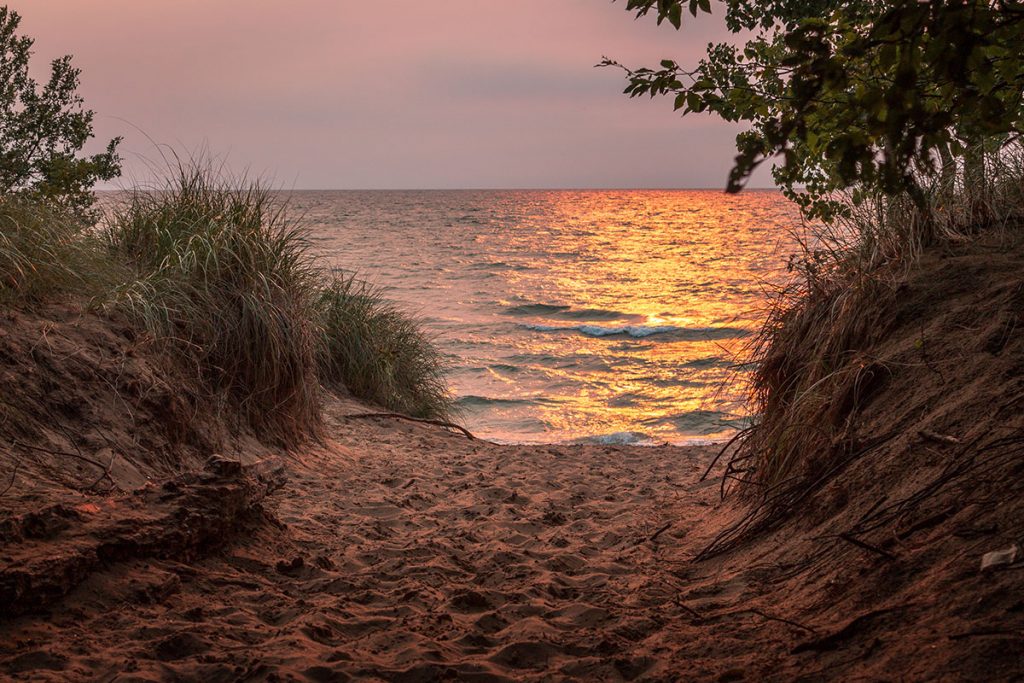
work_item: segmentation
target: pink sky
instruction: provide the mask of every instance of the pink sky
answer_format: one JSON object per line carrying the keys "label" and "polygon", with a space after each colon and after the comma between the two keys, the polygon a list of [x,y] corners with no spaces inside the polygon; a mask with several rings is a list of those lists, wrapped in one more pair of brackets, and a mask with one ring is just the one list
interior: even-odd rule
{"label": "pink sky", "polygon": [[[189,151],[204,146],[236,169],[245,169],[291,188],[722,187],[732,159],[735,127],[708,117],[678,118],[667,100],[630,100],[620,93],[624,83],[619,71],[591,68],[604,54],[632,65],[654,65],[663,57],[695,61],[708,41],[725,36],[718,17],[692,22],[680,33],[647,19],[635,23],[620,0],[517,0],[359,1],[349,0],[35,0],[9,4],[23,16],[22,31],[36,39],[37,62],[70,53],[83,71],[82,93],[96,114],[97,136],[123,135],[127,176],[145,177],[145,161],[160,158],[150,139]],[[761,172],[752,185],[768,185],[768,175]]]}

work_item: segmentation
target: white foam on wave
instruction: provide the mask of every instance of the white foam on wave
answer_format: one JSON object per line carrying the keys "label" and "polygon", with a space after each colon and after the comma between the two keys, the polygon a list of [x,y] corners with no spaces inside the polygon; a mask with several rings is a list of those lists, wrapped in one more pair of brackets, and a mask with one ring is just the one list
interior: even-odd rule
{"label": "white foam on wave", "polygon": [[654,445],[657,443],[649,436],[641,432],[627,431],[607,434],[583,437],[574,440],[569,443],[578,444],[615,445]]}

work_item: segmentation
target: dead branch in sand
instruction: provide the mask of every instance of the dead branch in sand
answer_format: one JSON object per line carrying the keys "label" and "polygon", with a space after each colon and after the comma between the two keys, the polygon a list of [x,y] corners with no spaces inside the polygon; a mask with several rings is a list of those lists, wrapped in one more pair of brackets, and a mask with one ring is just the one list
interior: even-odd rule
{"label": "dead branch in sand", "polygon": [[11,444],[16,447],[20,447],[52,455],[74,458],[87,463],[99,469],[102,473],[98,479],[88,486],[80,488],[84,491],[89,491],[106,478],[109,482],[112,490],[117,489],[117,486],[110,474],[110,465],[105,466],[97,461],[80,453],[73,453],[65,451],[58,451],[28,444],[15,440]]}
{"label": "dead branch in sand", "polygon": [[748,427],[739,431],[731,438],[725,444],[719,451],[708,466],[698,481],[703,482],[708,476],[719,460],[734,443],[742,438],[751,431],[754,427]]}
{"label": "dead branch in sand", "polygon": [[460,432],[471,440],[477,440],[477,437],[463,427],[454,423],[445,421],[413,417],[399,413],[385,412],[377,412],[373,413],[362,413],[341,415],[342,419],[356,419],[383,418],[400,419],[425,424],[433,425]]}
{"label": "dead branch in sand", "polygon": [[835,649],[844,640],[856,634],[877,618],[884,615],[913,607],[914,602],[873,610],[855,617],[839,630],[815,640],[799,644],[791,650],[791,654],[798,654],[802,652],[819,652]]}
{"label": "dead branch in sand", "polygon": [[10,480],[6,487],[0,493],[0,497],[4,496],[9,490],[13,487],[17,473],[20,467],[20,460],[17,460],[11,474]]}
{"label": "dead branch in sand", "polygon": [[744,608],[728,614],[737,614],[746,612],[755,614],[767,620],[782,623],[801,629],[810,633],[818,633],[813,628],[792,620],[772,615],[755,608]]}
{"label": "dead branch in sand", "polygon": [[645,539],[640,539],[635,545],[639,545],[645,541],[649,542],[653,542],[663,533],[669,529],[673,526],[673,522],[668,522],[662,526],[658,529],[652,534]]}
{"label": "dead branch in sand", "polygon": [[1020,631],[1007,630],[1003,629],[981,629],[977,630],[948,635],[948,639],[953,641],[976,637],[1006,637],[1019,638],[1024,636],[1024,632]]}
{"label": "dead branch in sand", "polygon": [[933,498],[941,491],[968,477],[979,481],[987,474],[1005,469],[1006,465],[1017,460],[1024,452],[1024,432],[1009,436],[995,439],[982,446],[978,445],[978,440],[963,444],[951,457],[946,467],[930,481],[908,497],[875,508],[846,533],[859,535],[881,528]]}
{"label": "dead branch in sand", "polygon": [[897,558],[893,553],[861,540],[846,532],[836,535],[836,538],[847,542],[861,548],[875,553],[891,561],[895,561]]}
{"label": "dead branch in sand", "polygon": [[769,621],[773,621],[789,625],[800,629],[812,634],[818,633],[815,629],[790,619],[769,614],[758,608],[743,608],[734,610],[722,611],[704,615],[686,604],[677,598],[673,601],[675,605],[695,618],[695,620],[703,622],[711,619],[748,614],[753,614],[761,617]]}
{"label": "dead branch in sand", "polygon": [[704,621],[704,616],[694,609],[685,604],[677,595],[673,601],[675,605],[692,616],[696,621]]}

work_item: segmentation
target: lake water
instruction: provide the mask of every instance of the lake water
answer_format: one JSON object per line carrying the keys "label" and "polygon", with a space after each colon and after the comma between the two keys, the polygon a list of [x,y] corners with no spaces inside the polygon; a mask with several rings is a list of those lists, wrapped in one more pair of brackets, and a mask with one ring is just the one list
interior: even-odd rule
{"label": "lake water", "polygon": [[418,315],[452,365],[450,383],[458,399],[461,422],[480,437],[507,442],[589,441],[651,443],[722,439],[744,424],[742,348],[759,325],[766,303],[765,287],[781,281],[788,255],[797,250],[788,232],[798,224],[797,211],[775,191],[747,191],[737,196],[709,191],[301,191],[288,193],[290,209],[304,215],[316,249],[332,264],[376,285],[411,313]]}

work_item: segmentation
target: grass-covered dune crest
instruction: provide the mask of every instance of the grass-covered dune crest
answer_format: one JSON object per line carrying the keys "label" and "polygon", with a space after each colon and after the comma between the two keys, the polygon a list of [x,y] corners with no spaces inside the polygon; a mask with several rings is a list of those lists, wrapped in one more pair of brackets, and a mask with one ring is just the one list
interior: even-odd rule
{"label": "grass-covered dune crest", "polygon": [[292,218],[277,194],[259,183],[226,180],[202,162],[182,162],[160,187],[122,192],[108,205],[98,226],[88,226],[75,216],[20,199],[0,201],[0,220],[5,228],[0,243],[0,298],[10,306],[27,308],[76,299],[95,312],[125,317],[147,339],[193,375],[209,406],[226,414],[235,412],[256,434],[291,445],[318,433],[323,391],[340,389],[393,411],[421,418],[447,418],[452,404],[444,379],[445,363],[417,322],[353,276],[339,277],[311,253],[301,221]]}
{"label": "grass-covered dune crest", "polygon": [[[824,224],[807,225],[804,254],[794,261],[791,284],[779,291],[749,351],[754,367],[750,387],[753,424],[725,447],[725,488],[732,487],[750,506],[749,513],[707,550],[718,553],[791,518],[806,520],[840,507],[858,508],[872,490],[877,498],[892,498],[895,491],[913,490],[927,473],[942,478],[942,486],[989,486],[969,462],[991,446],[1003,457],[1013,458],[1022,427],[1019,402],[1024,383],[1024,349],[1019,335],[1024,287],[1024,150],[1015,144],[987,154],[983,170],[954,165],[932,178],[923,202],[904,195],[879,195],[854,204],[846,217]],[[954,474],[933,471],[935,445],[962,448],[964,470]],[[993,500],[1019,495],[1018,477],[1003,478]],[[1017,435],[1008,443],[995,443],[1006,434]]]}

